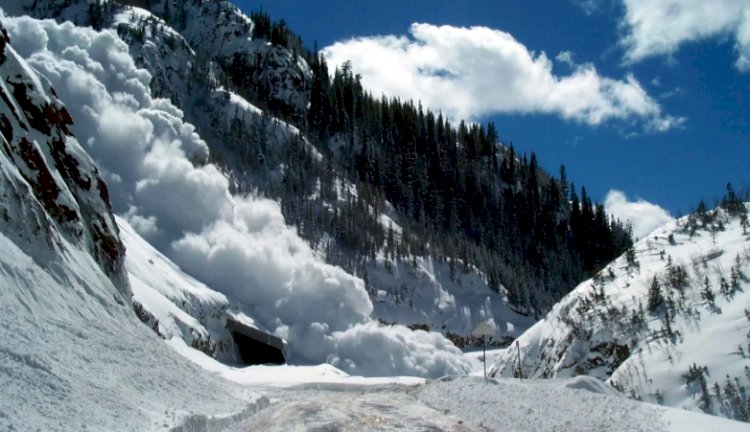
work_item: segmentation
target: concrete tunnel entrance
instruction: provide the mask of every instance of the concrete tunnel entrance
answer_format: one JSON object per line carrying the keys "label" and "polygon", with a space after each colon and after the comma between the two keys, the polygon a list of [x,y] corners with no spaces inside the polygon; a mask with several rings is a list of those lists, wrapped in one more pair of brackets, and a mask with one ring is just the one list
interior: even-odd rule
{"label": "concrete tunnel entrance", "polygon": [[284,364],[286,361],[286,354],[284,341],[282,339],[241,323],[231,318],[227,318],[227,322],[226,327],[231,333],[241,360],[248,365],[273,364]]}

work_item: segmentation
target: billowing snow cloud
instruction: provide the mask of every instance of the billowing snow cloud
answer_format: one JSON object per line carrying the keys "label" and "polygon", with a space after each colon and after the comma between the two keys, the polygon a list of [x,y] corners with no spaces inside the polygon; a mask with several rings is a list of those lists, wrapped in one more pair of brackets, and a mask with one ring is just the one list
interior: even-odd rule
{"label": "billowing snow cloud", "polygon": [[634,202],[628,200],[626,195],[622,191],[616,190],[610,190],[606,197],[604,206],[607,213],[623,221],[629,221],[632,225],[634,236],[640,239],[645,237],[658,227],[673,219],[668,212],[659,206],[641,199]]}
{"label": "billowing snow cloud", "polygon": [[450,119],[475,118],[496,113],[547,113],[591,125],[597,125],[610,120],[640,121],[650,130],[663,131],[679,125],[682,120],[664,114],[658,103],[648,95],[634,75],[628,75],[622,80],[602,77],[591,64],[573,65],[571,52],[560,61],[574,68],[569,75],[560,76],[553,74],[553,62],[543,53],[534,53],[507,33],[485,27],[461,27],[414,24],[409,28],[410,36],[379,36],[353,39],[336,43],[323,49],[322,53],[331,64],[338,66],[350,60],[355,73],[361,74],[364,87],[375,93],[421,101],[430,108],[443,111]]}
{"label": "billowing snow cloud", "polygon": [[205,283],[248,306],[248,311],[264,326],[289,340],[291,351],[312,361],[327,361],[360,374],[413,374],[430,376],[466,372],[469,366],[459,351],[440,335],[409,331],[403,327],[383,327],[371,321],[372,306],[362,280],[321,261],[295,231],[286,225],[277,202],[230,195],[227,178],[214,166],[206,163],[209,149],[190,124],[184,122],[182,112],[165,99],[152,99],[149,88],[150,74],[136,67],[126,45],[112,31],[96,32],[91,29],[22,17],[10,18],[0,16],[10,33],[15,48],[29,63],[49,79],[74,119],[73,131],[100,167],[110,188],[110,196],[116,212],[124,216],[140,234],[187,271]]}
{"label": "billowing snow cloud", "polygon": [[728,36],[732,38],[737,56],[735,65],[741,71],[750,71],[750,2],[742,0],[623,0],[625,8],[623,23],[627,30],[623,43],[627,49],[626,61],[639,61],[650,56],[661,55],[668,55],[677,51],[682,44],[709,38]]}

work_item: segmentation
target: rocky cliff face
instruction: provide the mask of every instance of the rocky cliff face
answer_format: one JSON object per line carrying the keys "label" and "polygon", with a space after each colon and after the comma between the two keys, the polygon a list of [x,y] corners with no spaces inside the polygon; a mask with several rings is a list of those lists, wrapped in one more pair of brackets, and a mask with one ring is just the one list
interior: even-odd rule
{"label": "rocky cliff face", "polygon": [[124,270],[124,246],[120,240],[109,200],[107,188],[92,160],[81,147],[69,128],[73,120],[48,83],[21,61],[11,46],[8,34],[0,25],[0,133],[2,137],[0,188],[0,212],[2,232],[26,249],[38,248],[43,242],[54,249],[62,236],[68,241],[90,252],[102,269],[122,290],[124,295],[129,297],[129,289]]}
{"label": "rocky cliff face", "polygon": [[139,66],[147,69],[153,76],[151,87],[157,95],[167,97],[184,110],[191,121],[190,107],[197,101],[199,106],[206,96],[228,79],[251,90],[251,94],[243,96],[298,124],[305,122],[310,96],[312,73],[306,62],[291,50],[275,46],[264,40],[252,39],[253,21],[228,1],[206,0],[190,0],[106,1],[92,4],[84,0],[36,0],[26,8],[28,13],[38,18],[52,18],[98,29],[114,27],[131,48],[131,53]]}
{"label": "rocky cliff face", "polygon": [[[234,346],[230,333],[224,328],[225,316],[230,303],[224,296],[188,277],[135,233],[125,221],[114,219],[108,189],[95,163],[74,135],[76,121],[57,96],[53,86],[12,48],[9,34],[4,28],[0,36],[0,134],[2,138],[2,151],[0,155],[0,234],[8,237],[41,266],[63,273],[80,271],[74,266],[61,263],[69,250],[81,250],[91,255],[102,271],[123,296],[114,296],[120,305],[132,305],[136,316],[164,339],[181,338],[188,344],[208,354],[234,362]],[[125,252],[126,240],[129,249],[127,258]]]}

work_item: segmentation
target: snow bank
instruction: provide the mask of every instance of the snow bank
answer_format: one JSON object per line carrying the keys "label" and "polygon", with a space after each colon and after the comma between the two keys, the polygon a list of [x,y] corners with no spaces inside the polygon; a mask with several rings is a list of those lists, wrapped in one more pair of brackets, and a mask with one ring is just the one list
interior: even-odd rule
{"label": "snow bank", "polygon": [[577,376],[565,382],[564,387],[575,390],[582,390],[600,394],[618,397],[622,397],[622,395],[609,385],[598,379],[586,376]]}
{"label": "snow bank", "polygon": [[[288,339],[293,354],[317,362],[328,360],[362,374],[431,374],[460,373],[469,370],[466,360],[442,338],[422,332],[408,332],[402,327],[378,327],[368,318],[373,308],[361,280],[319,260],[304,241],[284,223],[278,204],[269,200],[230,196],[227,179],[214,165],[206,163],[208,149],[190,124],[183,122],[182,113],[167,100],[150,97],[148,72],[136,68],[125,44],[111,31],[97,32],[67,23],[3,17],[19,52],[52,82],[74,118],[73,131],[98,164],[110,188],[113,206],[139,233],[191,275],[249,307],[262,326]],[[379,343],[389,340],[386,351]]]}
{"label": "snow bank", "polygon": [[74,430],[141,431],[162,430],[188,416],[243,412],[258,395],[211,376],[180,358],[136,318],[130,308],[116,302],[117,289],[89,255],[64,241],[60,255],[43,267],[0,233],[0,284],[3,288],[0,305],[3,321],[0,334],[0,431],[25,430],[66,431]]}
{"label": "snow bank", "polygon": [[509,379],[487,380],[472,377],[430,382],[419,395],[419,399],[431,407],[460,417],[481,429],[518,432],[525,431],[547,432],[556,431],[579,432],[614,430],[624,432],[722,432],[747,431],[746,424],[701,414],[663,407],[576,389],[582,381],[560,380],[531,380],[521,382]]}

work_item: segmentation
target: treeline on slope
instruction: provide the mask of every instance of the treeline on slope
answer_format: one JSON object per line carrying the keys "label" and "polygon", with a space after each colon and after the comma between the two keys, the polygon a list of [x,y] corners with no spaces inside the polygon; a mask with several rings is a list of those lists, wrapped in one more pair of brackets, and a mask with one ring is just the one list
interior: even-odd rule
{"label": "treeline on slope", "polygon": [[[750,190],[746,190],[738,194],[734,189],[731,183],[727,183],[725,193],[719,202],[719,207],[725,210],[730,216],[739,217],[744,230],[748,223],[748,212],[744,202],[750,200]],[[715,213],[709,210],[704,200],[702,198],[697,205],[694,212],[689,215],[687,220],[686,229],[692,237],[699,228],[707,226],[714,222]],[[724,227],[720,219],[718,225],[718,230],[723,231]]]}
{"label": "treeline on slope", "polygon": [[[306,123],[295,122],[332,164],[324,169],[311,167],[324,163],[311,158],[302,144],[293,145],[297,150],[288,153],[287,169],[280,189],[270,186],[273,195],[280,195],[286,218],[299,227],[301,234],[323,249],[330,261],[363,274],[362,263],[382,252],[391,259],[429,255],[436,259],[476,266],[486,275],[490,287],[496,290],[505,285],[510,302],[521,310],[543,312],[579,283],[632,245],[630,230],[620,222],[609,218],[601,205],[593,203],[583,187],[580,192],[567,181],[563,166],[557,179],[540,169],[536,155],[519,155],[499,142],[494,125],[452,124],[442,116],[409,101],[374,97],[365,91],[348,63],[333,71],[332,77],[324,58],[306,50],[302,51],[314,74]],[[406,234],[398,235],[378,221],[387,199],[396,209]],[[283,24],[271,23],[263,12],[253,14],[265,30],[256,34],[272,40],[267,29],[283,28],[285,42],[300,40]],[[341,189],[342,180],[356,184],[359,193],[352,194]],[[310,199],[328,202],[332,212],[322,211]],[[229,68],[229,75],[242,74],[240,69]],[[334,235],[332,242],[323,234]],[[314,184],[321,193],[314,195]],[[273,113],[284,117],[283,111]]]}
{"label": "treeline on slope", "polygon": [[324,58],[316,57],[310,60],[314,77],[308,121],[308,131],[326,149],[325,143],[334,140],[345,141],[342,150],[331,154],[352,177],[381,191],[402,215],[414,221],[425,237],[436,237],[444,255],[455,256],[450,249],[454,238],[465,238],[491,253],[495,259],[481,266],[495,290],[502,284],[508,289],[509,299],[515,305],[545,308],[548,304],[536,304],[537,290],[551,294],[540,296],[556,300],[579,282],[630,246],[630,236],[625,226],[607,217],[602,206],[593,204],[584,187],[579,196],[574,186],[567,183],[563,166],[558,180],[540,170],[535,153],[528,157],[515,154],[514,149],[500,144],[494,124],[482,125],[461,123],[455,128],[441,115],[397,99],[375,98],[365,92],[348,64],[336,70],[331,79]]}
{"label": "treeline on slope", "polygon": [[270,17],[268,13],[264,12],[261,5],[261,10],[251,12],[250,17],[253,22],[253,29],[252,36],[256,39],[264,39],[270,41],[271,44],[292,50],[296,54],[305,52],[301,38],[291,31],[284,20],[273,21]]}

